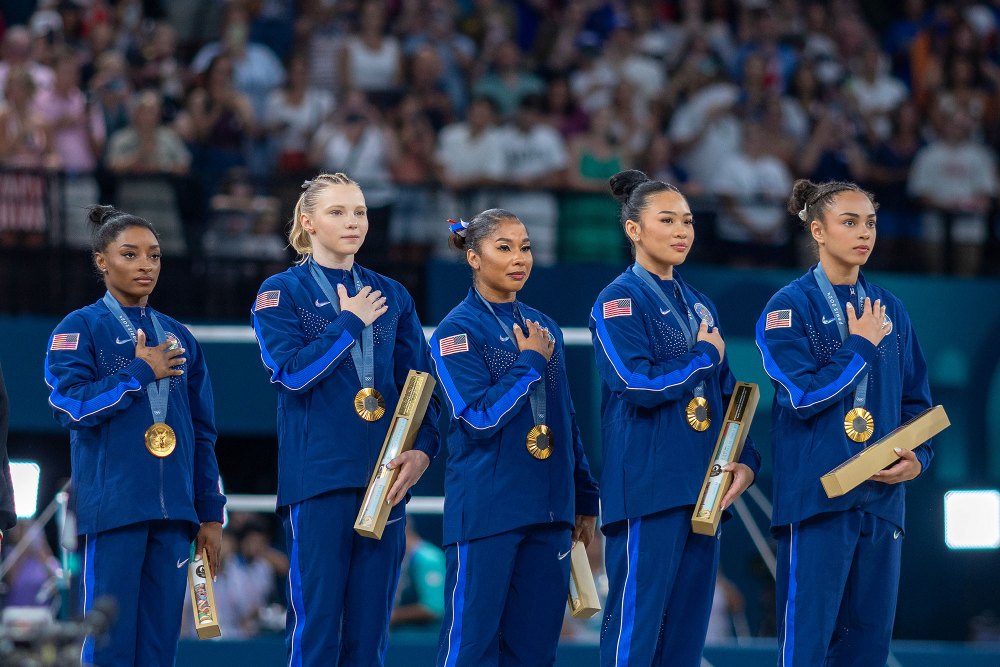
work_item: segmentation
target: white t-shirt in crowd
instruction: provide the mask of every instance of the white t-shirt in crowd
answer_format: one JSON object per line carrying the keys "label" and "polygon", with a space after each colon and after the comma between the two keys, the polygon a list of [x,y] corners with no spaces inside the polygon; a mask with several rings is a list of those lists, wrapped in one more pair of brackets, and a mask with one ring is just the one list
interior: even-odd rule
{"label": "white t-shirt in crowd", "polygon": [[443,168],[447,177],[458,179],[467,179],[480,177],[498,179],[503,173],[505,163],[499,128],[490,127],[474,136],[466,123],[454,123],[443,128],[439,133],[436,152],[437,161]]}
{"label": "white t-shirt in crowd", "polygon": [[680,157],[680,161],[687,170],[693,180],[703,183],[711,182],[719,164],[729,156],[736,154],[740,148],[741,133],[739,121],[730,113],[707,122],[707,114],[717,106],[734,104],[739,94],[739,89],[729,83],[710,84],[693,95],[690,100],[678,108],[672,119],[669,130],[669,136],[673,142],[687,142],[704,130],[702,137]]}
{"label": "white t-shirt in crowd", "polygon": [[383,37],[379,50],[369,49],[360,37],[350,37],[345,40],[344,46],[349,56],[349,66],[348,73],[351,85],[363,91],[383,91],[390,90],[396,86],[401,64],[400,56],[401,50],[399,42],[394,37]]}
{"label": "white t-shirt in crowd", "polygon": [[[786,166],[780,159],[769,155],[753,158],[741,153],[728,157],[718,165],[714,180],[709,183],[714,194],[732,196],[737,200],[735,204],[755,232],[768,235],[771,243],[782,244],[788,241],[785,200],[792,187],[792,178]],[[720,238],[732,241],[743,242],[754,241],[751,231],[734,220],[720,206],[716,232]]]}
{"label": "white t-shirt in crowd", "polygon": [[290,105],[285,89],[273,90],[266,103],[264,121],[267,126],[282,124],[287,125],[282,129],[269,133],[280,151],[307,151],[312,135],[334,108],[334,99],[332,94],[327,91],[308,87],[300,105]]}

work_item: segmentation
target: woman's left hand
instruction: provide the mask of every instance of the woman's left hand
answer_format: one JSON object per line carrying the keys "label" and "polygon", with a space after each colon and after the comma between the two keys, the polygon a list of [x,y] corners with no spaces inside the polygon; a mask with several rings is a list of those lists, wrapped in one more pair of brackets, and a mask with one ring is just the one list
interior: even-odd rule
{"label": "woman's left hand", "polygon": [[576,523],[572,535],[572,540],[574,543],[582,540],[586,548],[590,543],[594,537],[596,529],[596,516],[578,515],[576,517]]}
{"label": "woman's left hand", "polygon": [[427,454],[418,450],[409,450],[401,454],[388,463],[387,467],[391,470],[399,468],[398,474],[387,496],[387,502],[393,507],[404,499],[407,492],[420,478],[429,465],[430,460]]}
{"label": "woman's left hand", "polygon": [[722,470],[734,473],[729,489],[720,504],[720,509],[723,510],[730,506],[752,483],[754,479],[754,473],[749,467],[741,463],[734,462],[723,466]]}
{"label": "woman's left hand", "polygon": [[900,448],[893,450],[900,458],[898,461],[887,468],[877,472],[869,479],[888,484],[896,484],[914,479],[922,472],[922,465],[915,455],[913,451]]}
{"label": "woman's left hand", "polygon": [[203,522],[200,527],[196,539],[196,553],[200,554],[204,548],[207,550],[207,557],[210,574],[214,582],[219,562],[223,527],[221,523],[217,522]]}

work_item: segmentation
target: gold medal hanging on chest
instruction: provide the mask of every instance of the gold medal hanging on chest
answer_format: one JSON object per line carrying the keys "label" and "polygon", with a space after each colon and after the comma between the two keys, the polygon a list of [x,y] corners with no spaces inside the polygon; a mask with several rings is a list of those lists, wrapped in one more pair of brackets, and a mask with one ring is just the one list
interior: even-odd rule
{"label": "gold medal hanging on chest", "polygon": [[541,460],[545,460],[551,456],[553,449],[552,431],[546,424],[537,424],[528,433],[526,440],[526,446],[530,454],[535,458]]}
{"label": "gold medal hanging on chest", "polygon": [[696,431],[701,432],[707,430],[711,422],[711,414],[708,400],[701,396],[695,396],[688,404],[686,408],[686,418],[690,427]]}
{"label": "gold medal hanging on chest", "polygon": [[359,417],[366,421],[371,422],[379,420],[385,413],[385,403],[381,394],[373,388],[361,388],[354,398],[354,408]]}
{"label": "gold medal hanging on chest", "polygon": [[844,422],[844,427],[847,437],[853,441],[861,443],[866,441],[874,434],[874,422],[873,417],[869,411],[862,407],[856,407],[851,410],[845,415]]}
{"label": "gold medal hanging on chest", "polygon": [[159,458],[164,458],[170,455],[176,449],[176,434],[172,428],[164,423],[155,423],[145,430],[144,439],[146,448],[150,453]]}

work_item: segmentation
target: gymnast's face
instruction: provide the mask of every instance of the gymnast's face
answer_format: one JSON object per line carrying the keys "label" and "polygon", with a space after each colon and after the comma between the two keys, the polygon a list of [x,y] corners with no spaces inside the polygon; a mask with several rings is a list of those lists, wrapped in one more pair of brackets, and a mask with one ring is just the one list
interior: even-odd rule
{"label": "gymnast's face", "polygon": [[95,263],[104,276],[107,289],[123,306],[144,306],[156,285],[160,269],[161,252],[157,238],[149,229],[139,226],[130,226],[121,231],[102,251],[95,253]]}
{"label": "gymnast's face", "polygon": [[314,210],[309,213],[303,212],[300,221],[303,227],[310,235],[314,255],[321,264],[326,265],[323,259],[334,258],[338,260],[352,256],[359,250],[365,239],[368,229],[367,209],[364,196],[360,188],[352,184],[329,184],[318,193]]}
{"label": "gymnast's face", "polygon": [[693,217],[687,201],[683,195],[673,190],[663,190],[647,196],[644,208],[640,211],[639,220],[626,220],[625,229],[636,249],[636,258],[641,264],[659,275],[672,272],[672,267],[683,264],[694,242],[695,234]]}
{"label": "gymnast's face", "polygon": [[874,248],[876,237],[876,214],[871,200],[863,193],[851,190],[846,190],[836,195],[823,215],[823,221],[813,220],[810,224],[810,230],[819,247],[820,261],[827,265],[834,263],[846,267],[863,266],[868,260]]}
{"label": "gymnast's face", "polygon": [[517,293],[525,284],[530,274],[533,263],[530,240],[526,229],[522,222],[515,218],[507,218],[499,223],[488,236],[481,241],[478,250],[468,249],[467,254],[467,261],[474,270],[476,285],[482,295],[490,302],[504,302],[513,301]]}

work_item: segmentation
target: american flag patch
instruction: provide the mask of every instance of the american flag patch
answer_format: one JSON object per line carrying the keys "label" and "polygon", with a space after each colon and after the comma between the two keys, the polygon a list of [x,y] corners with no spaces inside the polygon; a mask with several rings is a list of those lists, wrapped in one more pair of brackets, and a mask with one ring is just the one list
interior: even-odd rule
{"label": "american flag patch", "polygon": [[439,340],[440,355],[444,356],[456,353],[467,352],[469,348],[467,334],[462,333]]}
{"label": "american flag patch", "polygon": [[632,313],[632,303],[630,298],[626,298],[605,302],[602,305],[603,319],[621,316],[630,316]]}
{"label": "american flag patch", "polygon": [[79,341],[80,333],[64,333],[62,334],[56,334],[53,338],[51,345],[50,350],[77,350]]}
{"label": "american flag patch", "polygon": [[789,309],[770,311],[766,316],[765,321],[765,330],[780,328],[790,328],[791,326],[792,311]]}
{"label": "american flag patch", "polygon": [[280,294],[280,290],[274,290],[270,291],[264,292],[257,296],[254,310],[257,311],[267,308],[275,307],[279,304]]}

